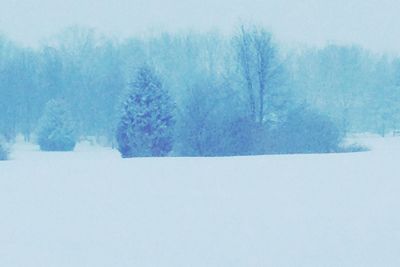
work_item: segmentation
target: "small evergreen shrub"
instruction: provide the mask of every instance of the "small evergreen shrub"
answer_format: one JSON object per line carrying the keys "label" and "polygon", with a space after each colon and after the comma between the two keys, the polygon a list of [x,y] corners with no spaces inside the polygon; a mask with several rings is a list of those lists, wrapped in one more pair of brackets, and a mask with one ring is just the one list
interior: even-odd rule
{"label": "small evergreen shrub", "polygon": [[7,143],[5,138],[2,136],[0,136],[0,159],[1,161],[6,160],[9,158],[9,147]]}
{"label": "small evergreen shrub", "polygon": [[39,125],[37,131],[37,141],[39,145],[41,150],[46,151],[72,151],[76,144],[76,138],[74,130],[74,124],[72,121],[72,117],[65,102],[60,100],[50,100],[46,105],[44,113],[39,122]]}

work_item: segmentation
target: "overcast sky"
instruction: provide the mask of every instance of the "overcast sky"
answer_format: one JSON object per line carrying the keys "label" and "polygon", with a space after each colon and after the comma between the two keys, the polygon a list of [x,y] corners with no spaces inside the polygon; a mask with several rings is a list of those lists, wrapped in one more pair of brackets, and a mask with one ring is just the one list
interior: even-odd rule
{"label": "overcast sky", "polygon": [[328,42],[343,43],[347,44],[354,43],[378,52],[392,52],[400,54],[400,1],[396,0],[240,0],[64,0],[0,0],[0,31],[11,39],[27,45],[34,45],[64,28],[73,25],[78,25],[97,28],[101,32],[123,37],[153,31],[173,31],[190,29],[203,31],[217,29],[225,32],[229,31],[241,21],[246,22],[252,22],[264,25],[274,33],[278,40],[289,45],[293,44],[320,45]]}

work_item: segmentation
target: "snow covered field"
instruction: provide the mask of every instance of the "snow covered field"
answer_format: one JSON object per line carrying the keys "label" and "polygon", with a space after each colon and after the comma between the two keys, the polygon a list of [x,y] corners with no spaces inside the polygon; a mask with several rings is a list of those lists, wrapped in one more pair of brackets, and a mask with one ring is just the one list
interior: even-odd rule
{"label": "snow covered field", "polygon": [[363,142],[371,146],[372,152],[320,155],[295,155],[227,158],[193,158],[121,159],[116,151],[82,145],[73,153],[40,153],[34,145],[16,144],[11,161],[0,162],[0,267],[58,267],[197,266],[400,266],[400,138],[377,139],[363,138]]}

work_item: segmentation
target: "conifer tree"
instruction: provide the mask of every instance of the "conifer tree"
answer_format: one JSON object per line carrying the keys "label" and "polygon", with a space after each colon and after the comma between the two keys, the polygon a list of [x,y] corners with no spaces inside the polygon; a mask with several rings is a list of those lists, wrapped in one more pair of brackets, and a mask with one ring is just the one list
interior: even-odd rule
{"label": "conifer tree", "polygon": [[139,69],[134,81],[129,86],[129,91],[126,99],[123,104],[122,113],[117,129],[116,137],[119,150],[123,158],[134,157],[159,156],[165,156],[172,150],[173,144],[173,130],[175,123],[173,114],[174,110],[174,104],[169,95],[167,90],[163,88],[161,81],[150,67],[144,66]]}

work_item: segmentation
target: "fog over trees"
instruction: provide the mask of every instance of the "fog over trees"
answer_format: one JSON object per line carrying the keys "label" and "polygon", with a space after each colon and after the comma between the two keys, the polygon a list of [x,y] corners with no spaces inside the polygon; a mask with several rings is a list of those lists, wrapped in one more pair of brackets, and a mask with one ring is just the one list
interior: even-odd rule
{"label": "fog over trees", "polygon": [[37,48],[22,47],[8,40],[6,36],[0,37],[0,134],[11,143],[20,132],[26,140],[37,141],[39,122],[45,111],[46,104],[52,101],[61,101],[68,106],[71,119],[74,123],[74,135],[81,139],[93,138],[103,145],[117,147],[117,129],[121,122],[123,106],[129,93],[129,89],[140,68],[149,65],[174,104],[173,115],[174,126],[171,155],[200,156],[306,152],[337,152],[342,137],[352,133],[369,132],[387,135],[400,128],[400,58],[375,54],[356,46],[329,45],[321,48],[304,48],[296,50],[284,51],[269,32],[261,27],[244,25],[237,28],[234,34],[228,36],[217,33],[200,33],[192,32],[177,34],[167,33],[139,38],[135,37],[119,41],[108,38],[90,29],[75,27],[66,29],[50,41]]}

